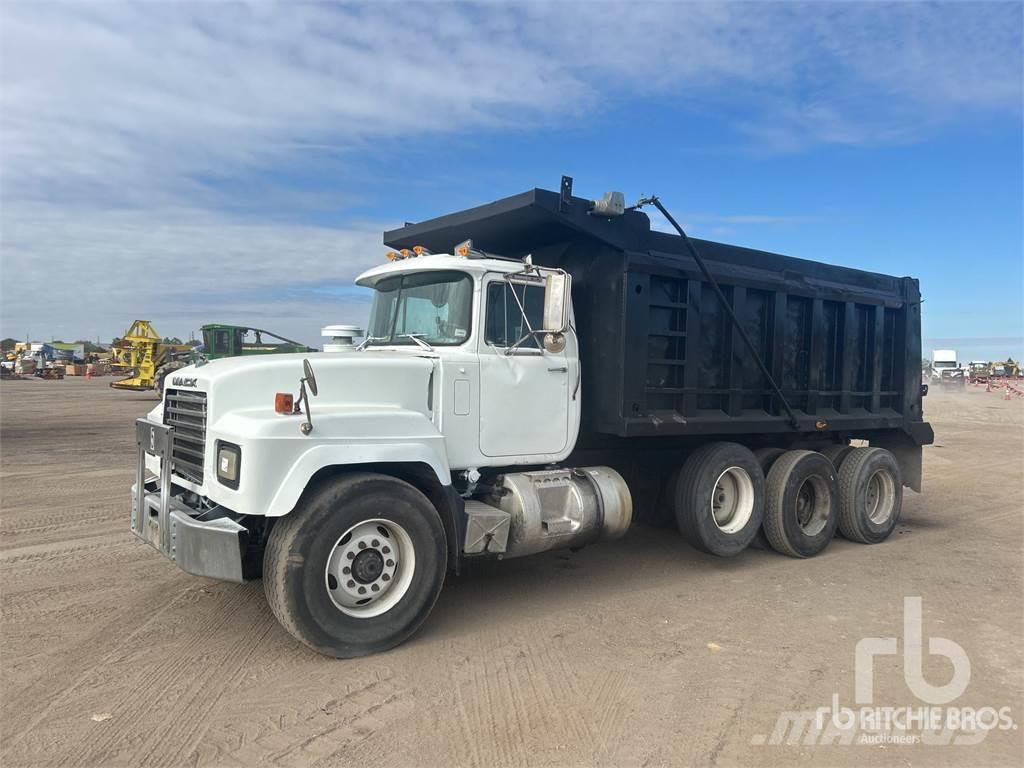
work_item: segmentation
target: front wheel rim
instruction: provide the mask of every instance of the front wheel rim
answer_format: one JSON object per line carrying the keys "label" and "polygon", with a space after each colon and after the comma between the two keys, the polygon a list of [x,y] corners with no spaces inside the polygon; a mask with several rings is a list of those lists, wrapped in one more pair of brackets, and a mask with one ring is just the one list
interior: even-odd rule
{"label": "front wheel rim", "polygon": [[744,529],[753,514],[754,504],[754,491],[752,479],[744,469],[734,466],[723,471],[717,479],[711,495],[711,509],[712,519],[717,528],[727,534],[734,534]]}
{"label": "front wheel rim", "polygon": [[394,607],[408,591],[413,579],[416,564],[415,551],[411,537],[403,527],[393,521],[381,519],[371,519],[352,525],[335,543],[325,569],[325,586],[334,605],[344,614],[357,618],[370,618],[381,615]]}

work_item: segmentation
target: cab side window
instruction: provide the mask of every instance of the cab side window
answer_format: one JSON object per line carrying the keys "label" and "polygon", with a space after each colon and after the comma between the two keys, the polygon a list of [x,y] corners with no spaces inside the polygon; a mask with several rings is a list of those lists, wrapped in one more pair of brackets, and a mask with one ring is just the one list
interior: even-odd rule
{"label": "cab side window", "polygon": [[225,353],[229,352],[229,335],[227,330],[216,330],[214,336],[213,353]]}
{"label": "cab side window", "polygon": [[[485,329],[485,341],[489,344],[505,348],[513,346],[529,331],[519,305],[521,302],[533,331],[542,329],[544,297],[544,285],[531,285],[520,283],[510,283],[503,280],[490,283],[487,290],[487,313]],[[540,349],[538,339],[532,335],[519,346],[525,348]]]}

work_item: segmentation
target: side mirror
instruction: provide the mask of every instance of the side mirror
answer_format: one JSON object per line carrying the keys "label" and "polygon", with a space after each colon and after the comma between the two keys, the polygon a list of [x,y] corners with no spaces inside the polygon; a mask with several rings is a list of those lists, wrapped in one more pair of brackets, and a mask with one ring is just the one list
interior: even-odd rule
{"label": "side mirror", "polygon": [[303,362],[304,376],[309,389],[313,396],[318,396],[318,387],[312,367],[308,359],[304,359]]}
{"label": "side mirror", "polygon": [[543,313],[543,331],[556,334],[561,334],[565,332],[568,326],[569,302],[571,287],[571,277],[564,273],[553,273],[546,277]]}

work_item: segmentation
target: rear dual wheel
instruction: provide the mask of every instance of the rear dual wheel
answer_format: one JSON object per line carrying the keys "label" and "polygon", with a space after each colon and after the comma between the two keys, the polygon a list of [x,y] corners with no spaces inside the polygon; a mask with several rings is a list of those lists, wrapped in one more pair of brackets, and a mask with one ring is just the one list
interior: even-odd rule
{"label": "rear dual wheel", "polygon": [[767,476],[764,533],[770,545],[779,552],[796,557],[810,557],[822,551],[837,530],[847,539],[868,544],[881,543],[892,533],[898,521],[902,504],[902,479],[898,463],[892,453],[882,448],[856,448],[846,445],[838,445],[826,449],[820,454],[807,451],[792,451],[772,460]]}

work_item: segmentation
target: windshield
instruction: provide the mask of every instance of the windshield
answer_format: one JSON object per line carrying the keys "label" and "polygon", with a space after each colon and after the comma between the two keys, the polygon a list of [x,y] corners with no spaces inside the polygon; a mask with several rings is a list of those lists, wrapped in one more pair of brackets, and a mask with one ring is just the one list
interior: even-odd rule
{"label": "windshield", "polygon": [[399,275],[381,280],[377,283],[370,314],[368,333],[368,343],[415,344],[408,335],[412,334],[431,345],[460,345],[469,337],[473,289],[472,279],[465,273],[450,271],[438,271]]}

